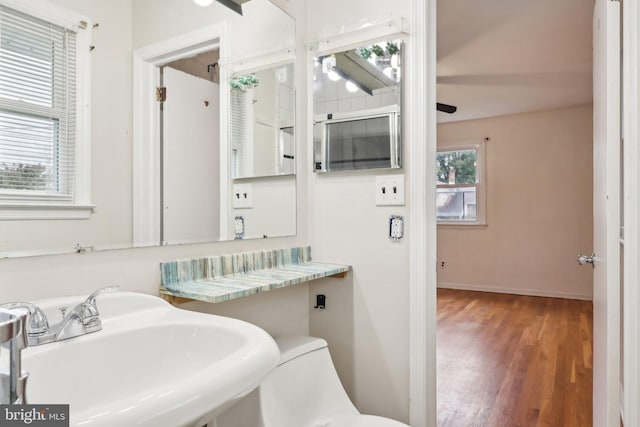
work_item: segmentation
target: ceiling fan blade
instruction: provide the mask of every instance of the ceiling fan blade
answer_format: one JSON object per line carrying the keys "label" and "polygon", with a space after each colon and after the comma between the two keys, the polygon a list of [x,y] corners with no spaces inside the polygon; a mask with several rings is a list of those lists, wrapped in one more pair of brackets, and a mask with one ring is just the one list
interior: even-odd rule
{"label": "ceiling fan blade", "polygon": [[452,114],[456,112],[457,111],[457,107],[455,106],[441,103],[437,103],[437,111],[446,112],[444,113]]}

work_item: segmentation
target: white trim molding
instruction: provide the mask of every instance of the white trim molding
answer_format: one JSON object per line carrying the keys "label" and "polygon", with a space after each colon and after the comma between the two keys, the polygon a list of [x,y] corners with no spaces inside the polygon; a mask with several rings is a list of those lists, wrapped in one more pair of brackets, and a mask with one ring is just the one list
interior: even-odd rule
{"label": "white trim molding", "polygon": [[346,49],[359,47],[368,41],[370,41],[397,36],[401,38],[407,34],[407,25],[405,19],[401,17],[394,17],[390,15],[383,18],[375,20],[366,20],[348,25],[344,25],[336,28],[331,28],[319,33],[310,36],[306,42],[307,48],[311,52],[327,54]]}
{"label": "white trim molding", "polygon": [[518,295],[555,298],[592,301],[592,295],[588,294],[550,291],[531,289],[525,289],[502,287],[490,285],[468,284],[446,283],[437,283],[438,288],[446,289],[496,293]]}
{"label": "white trim molding", "polygon": [[637,2],[631,1],[624,4],[622,22],[623,50],[622,54],[623,102],[623,139],[624,143],[623,174],[624,233],[622,237],[624,244],[623,273],[623,364],[623,375],[621,387],[624,391],[621,395],[621,415],[624,414],[624,426],[640,426],[640,406],[638,402],[640,398],[640,339],[637,334],[640,329],[640,291],[638,287],[640,280],[640,267],[638,263],[640,239],[640,150],[640,126],[637,119],[640,114],[640,7]]}
{"label": "white trim molding", "polygon": [[410,251],[410,276],[409,303],[410,329],[409,333],[410,419],[411,427],[436,427],[436,319],[437,315],[436,294],[436,241],[437,237],[436,218],[436,52],[436,0],[411,0],[412,20],[409,59],[409,83],[413,89],[407,95],[409,108],[407,109],[409,129],[405,145],[409,154],[410,217],[412,221],[409,233]]}
{"label": "white trim molding", "polygon": [[0,210],[0,220],[84,220],[89,219],[95,206],[91,205],[62,204],[19,204],[11,205],[3,204]]}

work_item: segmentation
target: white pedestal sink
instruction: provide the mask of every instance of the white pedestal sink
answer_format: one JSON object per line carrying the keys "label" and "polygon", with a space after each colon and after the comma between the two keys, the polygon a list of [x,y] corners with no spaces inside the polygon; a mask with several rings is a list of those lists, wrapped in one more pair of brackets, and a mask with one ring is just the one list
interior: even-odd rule
{"label": "white pedestal sink", "polygon": [[[97,303],[103,325],[101,331],[62,341],[29,348],[23,351],[23,368],[29,372],[26,398],[30,404],[70,404],[71,426],[171,426],[200,426],[213,419],[234,401],[250,392],[278,364],[279,352],[274,340],[259,327],[234,319],[177,309],[158,297],[130,292],[119,292],[99,296]],[[59,320],[58,307],[72,307],[84,297],[53,299],[37,302],[52,322]]]}

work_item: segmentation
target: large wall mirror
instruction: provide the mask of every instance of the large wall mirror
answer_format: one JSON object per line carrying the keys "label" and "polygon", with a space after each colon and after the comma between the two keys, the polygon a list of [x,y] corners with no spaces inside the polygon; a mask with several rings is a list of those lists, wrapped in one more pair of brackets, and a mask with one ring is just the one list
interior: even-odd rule
{"label": "large wall mirror", "polygon": [[[57,220],[53,218],[0,220],[0,257],[8,257],[148,246],[296,235],[295,129],[293,116],[295,20],[269,0],[252,0],[242,3],[242,15],[217,2],[203,8],[190,0],[97,0],[90,2],[75,0],[50,0],[92,19],[96,25],[86,30],[92,33],[91,82],[91,201],[95,206],[89,219]],[[245,74],[255,75],[260,82],[251,95],[253,144],[247,151],[245,169],[239,169],[232,159],[234,148],[229,137],[233,79]],[[221,36],[218,40],[154,62],[156,73],[148,74],[136,66],[135,51],[177,39],[212,27],[219,28]],[[163,110],[160,118],[145,122],[161,140],[159,146],[141,151],[134,141],[141,130],[136,116],[137,102],[143,98]],[[155,88],[149,93],[135,84],[141,73]],[[167,88],[165,103],[156,103],[155,86]],[[150,169],[140,170],[136,158],[148,153]],[[251,197],[250,203],[238,204],[233,192],[241,191]],[[238,217],[243,221],[242,233],[237,232]],[[239,74],[244,64],[252,64],[246,72]],[[147,206],[140,215],[140,205]],[[142,180],[146,186],[136,187]]]}
{"label": "large wall mirror", "polygon": [[401,168],[401,149],[402,61],[402,41],[391,39],[314,58],[313,104],[314,108],[314,171],[318,173],[361,169]]}

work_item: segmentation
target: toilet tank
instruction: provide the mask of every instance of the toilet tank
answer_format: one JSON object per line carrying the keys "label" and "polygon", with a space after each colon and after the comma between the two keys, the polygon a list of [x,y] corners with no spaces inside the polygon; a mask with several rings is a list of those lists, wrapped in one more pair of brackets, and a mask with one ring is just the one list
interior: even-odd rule
{"label": "toilet tank", "polygon": [[357,416],[358,412],[349,399],[338,377],[330,356],[326,341],[322,339],[304,336],[276,338],[281,354],[279,365],[266,377],[258,388],[242,399],[234,406],[218,417],[216,427],[315,427],[333,425],[334,419],[352,415]]}
{"label": "toilet tank", "polygon": [[330,425],[335,418],[358,413],[345,391],[338,377],[325,340],[311,337],[284,337],[275,339],[281,351],[280,363],[259,386],[259,393],[263,418],[265,427],[300,427]]}

